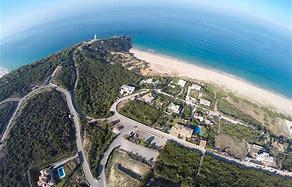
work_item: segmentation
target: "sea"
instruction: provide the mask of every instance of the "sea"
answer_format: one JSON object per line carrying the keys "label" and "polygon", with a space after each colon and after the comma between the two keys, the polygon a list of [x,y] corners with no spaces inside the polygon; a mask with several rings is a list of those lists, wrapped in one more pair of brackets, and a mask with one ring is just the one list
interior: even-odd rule
{"label": "sea", "polygon": [[276,28],[231,14],[226,14],[201,8],[154,6],[142,7],[124,6],[122,7],[102,8],[52,20],[21,31],[0,41],[0,67],[10,71],[37,60],[77,43],[93,38],[94,33],[100,38],[110,37],[116,35],[128,35],[132,37],[134,47],[144,50],[154,51],[161,54],[173,57],[233,75],[249,82],[292,99],[292,34]]}

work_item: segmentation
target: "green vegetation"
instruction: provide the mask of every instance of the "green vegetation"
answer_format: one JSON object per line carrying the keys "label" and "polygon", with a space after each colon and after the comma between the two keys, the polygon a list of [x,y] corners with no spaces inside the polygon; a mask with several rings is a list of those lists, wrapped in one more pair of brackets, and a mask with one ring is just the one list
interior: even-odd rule
{"label": "green vegetation", "polygon": [[17,106],[17,102],[6,102],[0,105],[0,133],[1,135],[5,127],[12,115],[12,114],[15,110]]}
{"label": "green vegetation", "polygon": [[145,103],[143,101],[137,100],[132,100],[128,102],[120,109],[120,113],[128,117],[147,125],[151,126],[157,119],[160,115],[160,110],[155,107]]}
{"label": "green vegetation", "polygon": [[89,157],[89,164],[91,168],[93,176],[97,178],[98,173],[98,169],[101,158],[101,155],[105,152],[107,147],[108,147],[115,137],[115,136],[112,132],[112,125],[106,122],[102,122],[101,124],[87,124],[85,128],[85,130],[87,133],[90,139],[90,145],[88,153]]}
{"label": "green vegetation", "polygon": [[292,152],[288,152],[285,159],[282,164],[282,169],[288,170],[288,171],[292,172]]}
{"label": "green vegetation", "polygon": [[72,121],[69,118],[69,112],[63,95],[57,91],[51,90],[39,94],[30,99],[24,107],[20,115],[18,116],[7,140],[4,152],[5,156],[0,160],[0,183],[4,186],[28,186],[27,182],[27,170],[31,167],[42,168],[53,162],[57,161],[70,155],[76,151],[74,126]]}
{"label": "green vegetation", "polygon": [[247,168],[243,166],[237,166],[233,164],[218,160],[210,156],[205,156],[200,170],[198,184],[201,186],[261,186],[265,187],[270,186],[287,186],[287,187],[292,185],[292,179],[290,179],[253,169]]}
{"label": "green vegetation", "polygon": [[180,86],[173,86],[175,87],[166,86],[162,91],[169,94],[173,96],[177,96],[182,90]]}
{"label": "green vegetation", "polygon": [[71,59],[71,52],[74,50],[70,48],[62,51],[58,54],[58,58],[56,59],[60,68],[55,75],[53,79],[54,83],[68,90],[70,90],[74,88],[75,78],[75,70],[73,62],[73,59]]}
{"label": "green vegetation", "polygon": [[191,149],[185,147],[173,141],[169,141],[161,151],[157,161],[155,162],[154,171],[154,175],[157,179],[157,177],[162,177],[171,181],[179,183],[183,186],[194,186],[196,174],[197,172],[201,157],[201,153]]}
{"label": "green vegetation", "polygon": [[234,106],[229,103],[226,99],[220,99],[218,103],[218,108],[220,111],[221,112],[226,115],[234,118],[239,119],[246,123],[258,128],[261,128],[261,124],[257,120],[246,114],[245,114],[239,110]]}
{"label": "green vegetation", "polygon": [[242,125],[238,125],[230,124],[229,122],[222,120],[220,122],[220,133],[226,134],[232,137],[234,137],[240,140],[242,140],[244,139],[249,142],[255,142],[260,135],[260,132],[256,130],[249,127],[244,126]]}
{"label": "green vegetation", "polygon": [[16,70],[9,73],[0,79],[0,101],[2,101],[10,97],[22,97],[31,91],[31,90],[34,86],[43,84],[48,76],[50,75],[56,66],[55,62],[54,64],[54,59],[55,55],[52,55],[52,56],[36,62],[29,65],[24,66]]}
{"label": "green vegetation", "polygon": [[[127,70],[117,63],[113,64],[107,57],[111,50],[123,50],[123,45],[127,45],[128,43],[121,39],[117,38],[115,39],[102,41],[98,41],[92,44],[92,46],[84,46],[82,50],[78,51],[75,55],[79,75],[76,92],[77,102],[82,111],[87,115],[92,116],[99,118],[109,116],[110,112],[109,110],[111,105],[116,101],[120,88],[124,84],[137,84],[141,80],[140,76],[131,71]],[[124,49],[127,50],[128,48]]]}

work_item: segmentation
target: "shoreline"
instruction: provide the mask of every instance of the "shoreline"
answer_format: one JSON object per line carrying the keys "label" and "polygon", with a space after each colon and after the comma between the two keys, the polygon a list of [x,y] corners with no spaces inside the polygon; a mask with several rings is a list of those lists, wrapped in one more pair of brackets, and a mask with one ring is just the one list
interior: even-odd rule
{"label": "shoreline", "polygon": [[8,70],[0,67],[0,78],[4,76],[4,75],[8,73]]}
{"label": "shoreline", "polygon": [[197,80],[201,81],[210,82],[228,89],[235,92],[240,95],[249,99],[257,103],[267,106],[271,106],[280,111],[291,116],[292,116],[292,99],[290,99],[273,91],[262,88],[252,83],[230,74],[224,72],[194,64],[189,62],[177,59],[157,53],[145,51],[135,48],[133,48],[129,51],[134,54],[134,56],[149,63],[151,71],[152,69],[155,75],[156,74],[182,77],[186,77]]}

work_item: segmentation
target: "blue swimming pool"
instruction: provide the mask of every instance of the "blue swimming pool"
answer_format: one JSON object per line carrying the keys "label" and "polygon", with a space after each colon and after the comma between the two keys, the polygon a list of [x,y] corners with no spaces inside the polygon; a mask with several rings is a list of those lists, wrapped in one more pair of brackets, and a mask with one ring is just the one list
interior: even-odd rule
{"label": "blue swimming pool", "polygon": [[61,178],[65,177],[65,173],[63,165],[62,167],[58,168],[57,170],[59,178]]}

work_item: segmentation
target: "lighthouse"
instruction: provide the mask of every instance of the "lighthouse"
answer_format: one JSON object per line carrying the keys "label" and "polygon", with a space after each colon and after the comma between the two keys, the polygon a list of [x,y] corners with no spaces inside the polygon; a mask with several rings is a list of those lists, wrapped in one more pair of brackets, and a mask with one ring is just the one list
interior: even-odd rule
{"label": "lighthouse", "polygon": [[95,33],[94,35],[94,39],[92,40],[97,40],[97,37]]}

